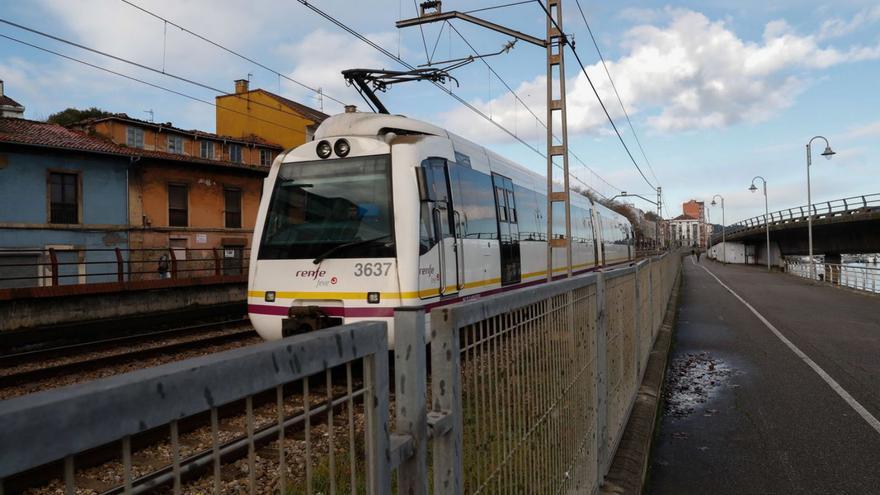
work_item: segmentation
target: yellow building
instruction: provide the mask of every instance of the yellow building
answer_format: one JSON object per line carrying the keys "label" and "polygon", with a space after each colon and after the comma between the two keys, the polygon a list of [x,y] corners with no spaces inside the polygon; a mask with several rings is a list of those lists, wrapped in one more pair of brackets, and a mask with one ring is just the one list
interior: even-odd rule
{"label": "yellow building", "polygon": [[248,80],[235,80],[235,93],[216,97],[216,134],[242,138],[256,136],[269,142],[281,144],[285,148],[291,148],[312,140],[316,128],[329,115],[304,105],[261,89],[249,90]]}

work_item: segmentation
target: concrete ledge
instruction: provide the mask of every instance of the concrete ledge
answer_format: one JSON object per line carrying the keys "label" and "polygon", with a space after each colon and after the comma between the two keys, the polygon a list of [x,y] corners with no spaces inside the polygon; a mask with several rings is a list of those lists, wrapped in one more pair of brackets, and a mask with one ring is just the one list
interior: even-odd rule
{"label": "concrete ledge", "polygon": [[[245,282],[206,283],[203,278],[200,283],[159,287],[148,287],[111,292],[99,291],[68,295],[64,297],[37,297],[0,301],[0,334],[38,328],[66,325],[94,323],[106,320],[125,319],[141,316],[158,315],[185,309],[190,310],[237,304],[245,307],[247,286]],[[125,322],[116,322],[120,326],[126,326]]]}
{"label": "concrete ledge", "polygon": [[608,473],[600,490],[600,494],[641,494],[645,480],[660,402],[661,389],[663,384],[677,311],[681,273],[680,269],[669,300],[663,322],[649,357],[644,376],[628,421]]}

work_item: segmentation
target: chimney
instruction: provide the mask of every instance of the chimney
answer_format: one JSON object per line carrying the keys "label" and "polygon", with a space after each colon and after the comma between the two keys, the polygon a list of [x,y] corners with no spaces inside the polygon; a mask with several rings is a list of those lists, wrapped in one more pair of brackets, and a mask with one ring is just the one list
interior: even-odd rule
{"label": "chimney", "polygon": [[345,113],[355,113],[357,112],[357,108],[356,105],[345,105],[344,110],[345,108]]}
{"label": "chimney", "polygon": [[238,94],[248,92],[249,88],[249,81],[245,79],[239,79],[235,81],[235,93]]}
{"label": "chimney", "polygon": [[0,80],[0,96],[4,96],[4,85],[2,80]]}

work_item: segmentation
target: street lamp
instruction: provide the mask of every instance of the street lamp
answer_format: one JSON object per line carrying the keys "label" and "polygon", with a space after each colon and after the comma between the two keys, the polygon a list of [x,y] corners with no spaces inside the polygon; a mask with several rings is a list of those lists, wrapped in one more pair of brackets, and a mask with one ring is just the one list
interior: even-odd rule
{"label": "street lamp", "polygon": [[765,215],[766,237],[766,244],[767,248],[766,252],[768,273],[771,269],[770,254],[770,237],[769,216],[768,209],[767,186],[766,180],[761,176],[755,176],[753,179],[749,190],[753,193],[757,191],[757,188],[754,183],[756,179],[761,179],[763,183],[763,194],[765,198]]}
{"label": "street lamp", "polygon": [[813,210],[811,200],[810,172],[811,162],[811,145],[814,140],[821,139],[825,141],[826,145],[825,150],[820,154],[830,160],[835,153],[830,147],[828,140],[822,136],[815,136],[806,144],[807,162],[807,174],[808,212],[808,241],[810,272],[811,279],[816,279],[815,265],[813,257],[812,221]]}
{"label": "street lamp", "polygon": [[716,206],[717,204],[714,198],[720,198],[721,202],[722,214],[722,247],[723,259],[722,263],[727,263],[726,250],[726,230],[725,211],[724,200],[723,196],[717,194],[713,196],[711,206]]}

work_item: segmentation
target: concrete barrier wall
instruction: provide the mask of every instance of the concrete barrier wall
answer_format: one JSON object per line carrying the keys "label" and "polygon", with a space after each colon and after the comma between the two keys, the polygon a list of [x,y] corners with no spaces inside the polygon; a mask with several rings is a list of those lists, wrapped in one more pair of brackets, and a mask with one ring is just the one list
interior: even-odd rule
{"label": "concrete barrier wall", "polygon": [[246,300],[247,283],[239,281],[226,283],[196,284],[191,285],[110,292],[90,293],[51,297],[41,297],[0,300],[0,332],[5,332],[60,325],[68,325],[93,321],[124,318],[229,304],[241,301],[243,308]]}

